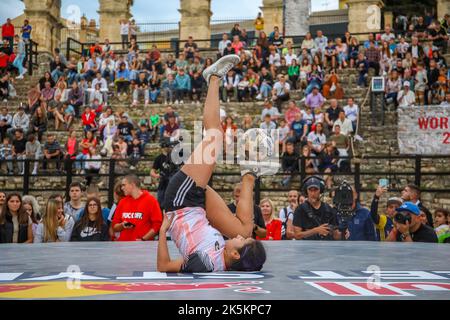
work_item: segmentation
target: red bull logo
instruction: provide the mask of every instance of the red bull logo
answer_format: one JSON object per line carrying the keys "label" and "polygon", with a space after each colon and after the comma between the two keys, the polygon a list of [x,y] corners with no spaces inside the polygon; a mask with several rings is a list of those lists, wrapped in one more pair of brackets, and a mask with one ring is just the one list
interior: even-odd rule
{"label": "red bull logo", "polygon": [[75,288],[70,288],[65,281],[54,281],[50,282],[39,282],[15,284],[0,284],[0,299],[41,299],[64,298],[87,297],[103,295],[158,292],[191,291],[217,290],[226,289],[244,293],[270,293],[258,286],[264,282],[258,281],[215,282],[193,283],[150,282],[81,282],[79,286]]}

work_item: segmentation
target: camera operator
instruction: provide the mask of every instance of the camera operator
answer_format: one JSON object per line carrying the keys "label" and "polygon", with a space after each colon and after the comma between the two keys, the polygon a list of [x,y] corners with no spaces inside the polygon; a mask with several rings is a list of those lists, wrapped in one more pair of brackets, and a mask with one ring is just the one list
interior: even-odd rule
{"label": "camera operator", "polygon": [[[350,235],[348,240],[353,241],[376,241],[376,235],[374,225],[370,215],[370,211],[366,208],[361,205],[358,200],[358,194],[353,187],[348,187],[352,189],[351,190],[353,197],[353,202],[351,208],[351,217],[347,218],[348,228]],[[339,212],[338,214],[338,221],[339,219]]]}
{"label": "camera operator", "polygon": [[[307,195],[305,202],[298,206],[294,213],[293,223],[294,229],[294,237],[297,241],[301,239],[308,240],[341,240],[341,233],[338,229],[337,212],[329,205],[321,201],[321,195],[325,190],[325,184],[324,180],[315,176],[306,178],[303,182],[303,193]],[[345,237],[348,238],[349,234],[347,229]]]}
{"label": "camera operator", "polygon": [[157,199],[160,205],[161,209],[164,209],[163,206],[165,192],[169,182],[170,178],[178,171],[181,166],[173,163],[171,157],[171,153],[174,146],[178,143],[171,142],[164,138],[160,145],[162,149],[162,154],[158,155],[153,164],[150,174],[153,179],[159,179],[159,183],[157,191]]}
{"label": "camera operator", "polygon": [[403,204],[403,199],[396,197],[392,197],[388,199],[386,206],[385,213],[380,215],[378,213],[378,209],[379,201],[382,195],[388,190],[387,187],[378,186],[373,198],[370,209],[370,213],[371,217],[376,229],[377,237],[378,241],[385,241],[394,227],[393,220],[396,212],[395,210]]}
{"label": "camera operator", "polygon": [[411,202],[405,202],[403,205],[396,209],[396,214],[394,217],[394,227],[389,236],[388,241],[407,242],[426,242],[437,243],[438,241],[437,236],[433,228],[427,225],[422,223],[420,216],[420,210],[418,206]]}

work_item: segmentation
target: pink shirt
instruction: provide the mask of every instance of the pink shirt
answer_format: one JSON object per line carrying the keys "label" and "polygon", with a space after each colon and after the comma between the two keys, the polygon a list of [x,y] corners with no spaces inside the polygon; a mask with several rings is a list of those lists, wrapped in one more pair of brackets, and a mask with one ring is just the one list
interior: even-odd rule
{"label": "pink shirt", "polygon": [[294,109],[288,108],[288,109],[285,114],[285,119],[289,126],[291,125],[291,124],[295,119],[295,114],[297,113],[301,113],[301,111],[298,107],[292,108]]}

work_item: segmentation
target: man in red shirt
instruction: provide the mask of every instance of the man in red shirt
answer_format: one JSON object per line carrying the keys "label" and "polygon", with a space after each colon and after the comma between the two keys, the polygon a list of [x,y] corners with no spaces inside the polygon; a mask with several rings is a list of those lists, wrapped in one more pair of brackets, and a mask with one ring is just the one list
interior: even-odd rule
{"label": "man in red shirt", "polygon": [[158,233],[162,223],[162,213],[158,202],[149,192],[140,188],[140,181],[138,177],[134,175],[128,175],[122,179],[121,186],[126,197],[121,200],[116,208],[112,222],[114,232],[121,232],[118,241],[144,241],[153,240]]}
{"label": "man in red shirt", "polygon": [[6,23],[2,25],[2,36],[3,40],[8,40],[9,42],[11,51],[13,50],[14,40],[15,31],[14,27],[11,23],[11,19],[8,18]]}
{"label": "man in red shirt", "polygon": [[85,112],[82,115],[82,121],[84,128],[85,131],[95,131],[97,128],[96,119],[96,115],[95,113],[90,106],[86,106],[85,108]]}

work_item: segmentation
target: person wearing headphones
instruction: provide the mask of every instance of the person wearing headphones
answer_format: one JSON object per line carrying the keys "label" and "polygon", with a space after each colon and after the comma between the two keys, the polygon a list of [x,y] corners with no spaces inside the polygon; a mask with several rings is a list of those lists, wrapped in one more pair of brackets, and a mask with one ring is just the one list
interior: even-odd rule
{"label": "person wearing headphones", "polygon": [[[307,195],[305,202],[298,206],[294,213],[293,221],[294,233],[294,238],[297,240],[338,240],[342,239],[341,234],[337,227],[338,225],[337,213],[335,209],[321,200],[321,195],[325,189],[325,184],[324,180],[316,176],[312,176],[305,179],[302,184],[303,193]],[[345,236],[347,240],[350,235],[347,229]]]}

